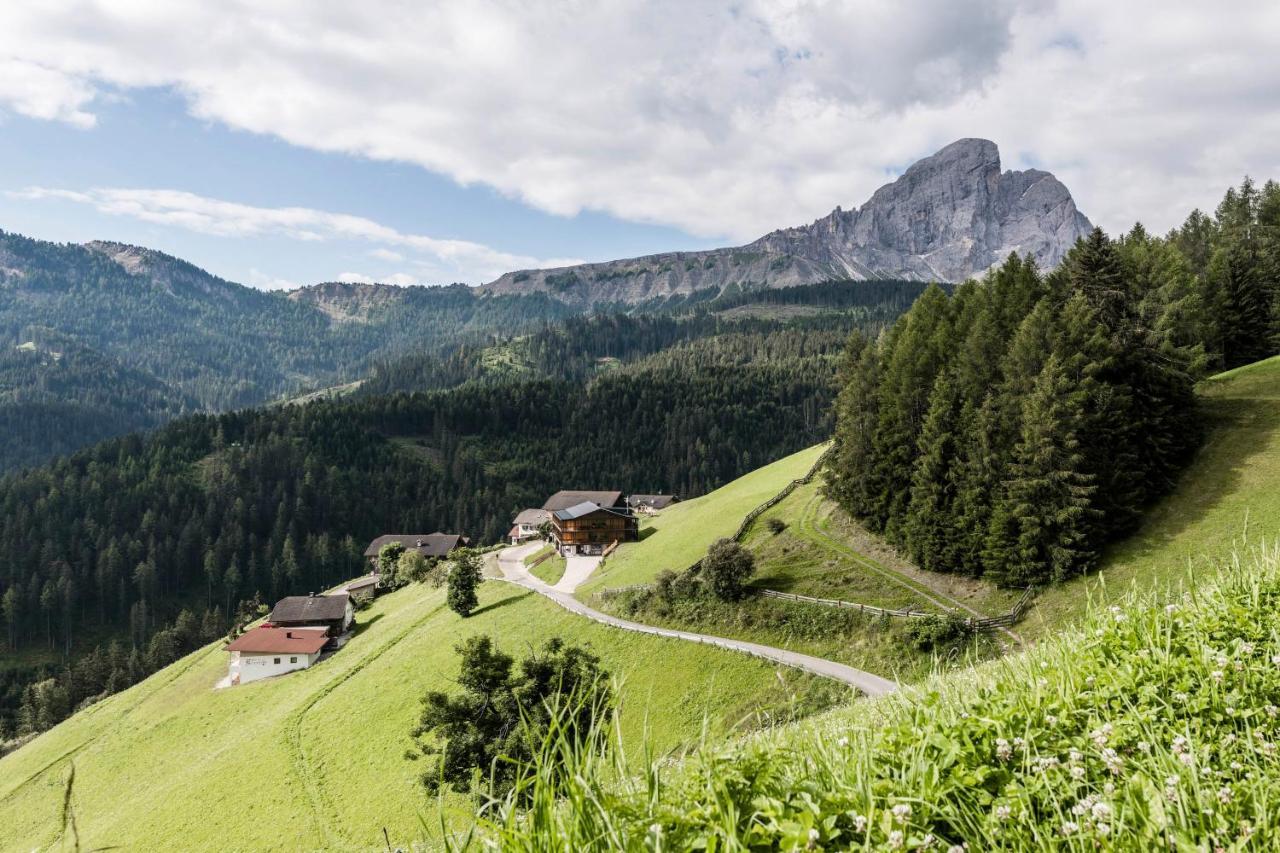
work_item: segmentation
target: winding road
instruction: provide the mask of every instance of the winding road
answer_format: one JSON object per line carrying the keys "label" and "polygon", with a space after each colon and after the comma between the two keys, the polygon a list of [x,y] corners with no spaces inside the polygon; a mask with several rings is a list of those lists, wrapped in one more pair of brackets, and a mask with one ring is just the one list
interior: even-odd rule
{"label": "winding road", "polygon": [[575,598],[573,593],[580,584],[586,580],[599,564],[601,558],[569,557],[562,579],[553,587],[532,575],[524,564],[524,558],[536,551],[544,543],[536,543],[508,548],[498,553],[497,564],[501,579],[524,587],[542,595],[569,611],[606,625],[624,630],[706,644],[741,652],[844,682],[870,696],[881,696],[895,691],[898,687],[896,682],[832,661],[766,645],[647,625],[618,618],[594,609]]}

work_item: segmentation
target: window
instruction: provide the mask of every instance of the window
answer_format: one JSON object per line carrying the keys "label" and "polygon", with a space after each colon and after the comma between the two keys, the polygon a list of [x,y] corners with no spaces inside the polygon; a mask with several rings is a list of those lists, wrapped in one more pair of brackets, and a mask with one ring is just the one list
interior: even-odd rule
{"label": "window", "polygon": [[295,656],[291,656],[290,659],[290,663],[292,664],[296,664],[298,660],[299,659]]}
{"label": "window", "polygon": [[274,660],[274,664],[280,664],[281,662],[281,658],[275,656]]}

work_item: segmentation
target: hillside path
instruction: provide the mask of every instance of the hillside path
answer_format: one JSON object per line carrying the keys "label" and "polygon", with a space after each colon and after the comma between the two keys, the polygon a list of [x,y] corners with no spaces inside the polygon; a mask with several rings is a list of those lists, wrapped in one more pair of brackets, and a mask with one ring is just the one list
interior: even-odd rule
{"label": "hillside path", "polygon": [[574,597],[572,593],[591,573],[599,563],[599,558],[572,557],[561,581],[554,588],[532,575],[524,564],[524,558],[538,549],[542,543],[512,547],[499,552],[497,563],[503,579],[541,594],[567,610],[600,623],[624,630],[712,645],[749,654],[846,683],[871,696],[879,696],[895,691],[899,685],[895,682],[837,662],[760,644],[647,625],[618,618],[595,610]]}

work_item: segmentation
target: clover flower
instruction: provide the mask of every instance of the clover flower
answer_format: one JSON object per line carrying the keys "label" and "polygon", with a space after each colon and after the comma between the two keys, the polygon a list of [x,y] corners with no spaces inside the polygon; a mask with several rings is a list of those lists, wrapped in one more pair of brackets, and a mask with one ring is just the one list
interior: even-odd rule
{"label": "clover flower", "polygon": [[1012,810],[1010,806],[1006,805],[1001,805],[996,807],[993,811],[994,816],[998,821],[1003,822],[1007,821],[1012,816]]}
{"label": "clover flower", "polygon": [[1079,824],[1073,821],[1065,821],[1060,828],[1061,835],[1068,836],[1073,835],[1079,831]]}
{"label": "clover flower", "polygon": [[999,737],[996,741],[996,756],[999,761],[1009,761],[1012,755],[1012,747],[1006,739]]}
{"label": "clover flower", "polygon": [[904,845],[904,833],[898,830],[893,830],[888,837],[888,846],[892,849],[901,849]]}
{"label": "clover flower", "polygon": [[1232,792],[1231,788],[1227,786],[1222,786],[1217,793],[1217,797],[1220,803],[1224,805],[1229,804],[1232,799]]}
{"label": "clover flower", "polygon": [[896,804],[892,809],[892,813],[896,821],[903,824],[909,819],[912,813],[912,808],[910,804],[904,803]]}

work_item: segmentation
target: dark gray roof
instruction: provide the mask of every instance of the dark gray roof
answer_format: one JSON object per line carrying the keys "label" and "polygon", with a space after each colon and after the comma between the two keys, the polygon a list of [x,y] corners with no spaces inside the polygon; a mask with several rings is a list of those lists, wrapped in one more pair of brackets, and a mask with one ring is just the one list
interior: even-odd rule
{"label": "dark gray roof", "polygon": [[523,524],[538,525],[550,519],[550,512],[545,509],[525,509],[516,516],[513,523],[516,524]]}
{"label": "dark gray roof", "polygon": [[572,507],[555,511],[554,515],[561,520],[571,520],[583,517],[599,511],[603,511],[622,516],[630,516],[630,512],[607,506],[603,506],[590,502],[584,502]]}
{"label": "dark gray roof", "polygon": [[407,549],[414,549],[427,557],[443,557],[461,545],[466,545],[469,541],[466,537],[456,534],[448,534],[438,532],[430,534],[391,534],[380,536],[373,540],[364,552],[366,557],[376,557],[384,546],[391,543],[399,543]]}
{"label": "dark gray roof", "polygon": [[678,502],[679,498],[673,495],[649,495],[633,494],[628,497],[627,502],[629,506],[649,506],[656,509],[664,508],[674,502]]}
{"label": "dark gray roof", "polygon": [[276,604],[267,620],[274,623],[289,622],[303,622],[340,620],[344,618],[349,597],[345,592],[336,594],[309,596],[292,596],[282,599]]}
{"label": "dark gray roof", "polygon": [[550,511],[563,510],[585,502],[589,502],[605,507],[619,505],[622,501],[622,491],[563,490],[554,494],[544,503],[543,508]]}

